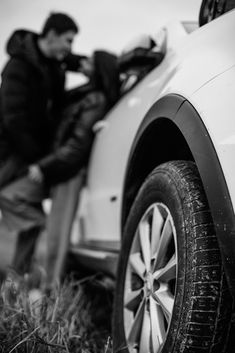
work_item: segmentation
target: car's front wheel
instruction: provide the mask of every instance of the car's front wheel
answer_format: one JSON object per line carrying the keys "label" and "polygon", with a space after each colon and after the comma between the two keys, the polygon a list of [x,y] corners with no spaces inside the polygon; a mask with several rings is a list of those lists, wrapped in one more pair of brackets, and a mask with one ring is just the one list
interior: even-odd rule
{"label": "car's front wheel", "polygon": [[232,301],[227,288],[222,268],[220,253],[214,228],[207,201],[194,163],[182,161],[174,161],[159,166],[149,175],[139,192],[130,213],[125,227],[123,243],[119,262],[113,321],[114,351],[165,353],[197,353],[220,353],[224,351],[229,327]]}

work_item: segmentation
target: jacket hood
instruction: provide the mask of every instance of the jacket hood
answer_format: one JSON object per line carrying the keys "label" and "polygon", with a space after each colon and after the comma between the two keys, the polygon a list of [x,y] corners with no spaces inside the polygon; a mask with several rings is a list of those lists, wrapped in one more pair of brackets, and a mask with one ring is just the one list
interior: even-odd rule
{"label": "jacket hood", "polygon": [[36,46],[36,43],[38,36],[37,34],[23,29],[19,29],[21,30],[16,30],[10,37],[7,43],[6,48],[7,53],[12,57],[19,58],[25,60],[35,66],[38,67],[39,62],[38,58],[39,54],[39,52]]}

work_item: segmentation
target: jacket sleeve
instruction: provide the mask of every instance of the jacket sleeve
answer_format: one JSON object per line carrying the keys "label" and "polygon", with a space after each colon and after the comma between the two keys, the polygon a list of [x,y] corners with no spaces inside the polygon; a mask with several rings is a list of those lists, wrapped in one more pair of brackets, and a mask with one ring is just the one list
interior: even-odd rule
{"label": "jacket sleeve", "polygon": [[[59,182],[65,181],[72,177],[84,166],[88,159],[94,136],[92,128],[95,122],[103,118],[106,111],[106,99],[102,93],[92,92],[78,104],[78,110],[74,116],[75,122],[69,136],[62,144],[62,145],[55,149],[54,153],[50,154],[39,162],[39,165],[44,175],[46,183],[55,184]],[[67,117],[69,121],[71,117]]]}
{"label": "jacket sleeve", "polygon": [[1,91],[3,123],[5,130],[10,141],[18,155],[22,157],[25,161],[30,161],[36,158],[35,157],[40,155],[40,149],[32,135],[32,121],[30,121],[29,107],[30,99],[30,86],[28,80],[28,70],[26,65],[22,60],[12,59],[9,62],[3,72],[2,79]]}
{"label": "jacket sleeve", "polygon": [[65,68],[66,70],[70,71],[79,72],[81,68],[81,60],[87,58],[86,56],[78,55],[71,53],[69,54],[68,54],[64,60]]}

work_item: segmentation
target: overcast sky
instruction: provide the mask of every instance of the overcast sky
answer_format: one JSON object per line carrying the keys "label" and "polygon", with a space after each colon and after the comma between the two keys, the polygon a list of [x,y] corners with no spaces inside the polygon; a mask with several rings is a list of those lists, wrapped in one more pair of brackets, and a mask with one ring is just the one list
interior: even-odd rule
{"label": "overcast sky", "polygon": [[81,30],[74,43],[74,51],[89,55],[95,49],[103,49],[110,50],[118,54],[121,50],[130,40],[143,33],[156,34],[163,24],[172,19],[193,20],[197,20],[200,6],[201,0],[0,0],[0,24],[1,28],[0,43],[0,69],[6,60],[5,45],[7,39],[14,29],[21,28],[25,28],[36,31],[40,31],[42,25],[49,12],[54,11],[65,12],[74,18],[79,25]]}

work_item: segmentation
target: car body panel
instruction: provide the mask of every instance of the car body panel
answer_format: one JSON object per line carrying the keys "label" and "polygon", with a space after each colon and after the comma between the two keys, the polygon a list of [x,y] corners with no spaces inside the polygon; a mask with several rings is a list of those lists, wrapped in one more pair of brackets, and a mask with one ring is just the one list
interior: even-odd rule
{"label": "car body panel", "polygon": [[198,112],[207,128],[208,134],[213,141],[214,147],[217,153],[228,187],[233,205],[235,209],[235,186],[234,182],[235,174],[235,159],[231,157],[235,155],[235,123],[234,119],[235,105],[234,95],[235,89],[235,83],[234,79],[235,75],[235,66],[221,75],[219,76],[193,95],[191,101]]}

